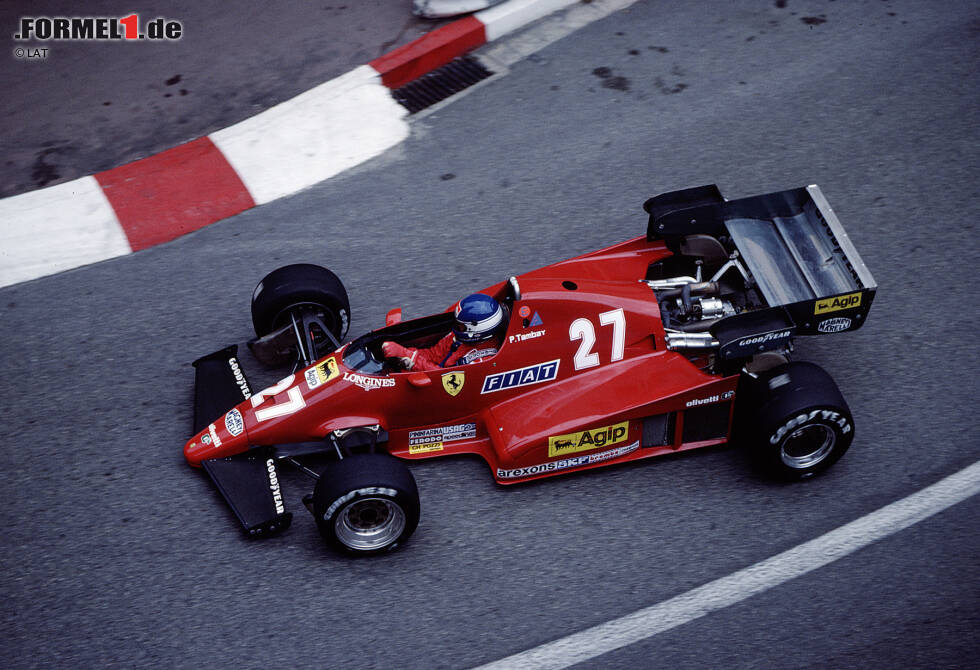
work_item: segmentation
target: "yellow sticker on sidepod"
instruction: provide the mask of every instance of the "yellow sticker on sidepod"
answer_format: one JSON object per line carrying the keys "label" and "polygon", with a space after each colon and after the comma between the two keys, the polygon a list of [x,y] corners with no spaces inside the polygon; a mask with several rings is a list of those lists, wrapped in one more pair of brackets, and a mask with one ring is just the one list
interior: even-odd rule
{"label": "yellow sticker on sidepod", "polygon": [[409,446],[409,454],[415,454],[439,451],[443,450],[443,442],[436,442],[434,443],[429,443]]}
{"label": "yellow sticker on sidepod", "polygon": [[625,421],[614,425],[568,434],[550,437],[548,455],[552,457],[586,451],[623,442],[627,440],[629,422]]}

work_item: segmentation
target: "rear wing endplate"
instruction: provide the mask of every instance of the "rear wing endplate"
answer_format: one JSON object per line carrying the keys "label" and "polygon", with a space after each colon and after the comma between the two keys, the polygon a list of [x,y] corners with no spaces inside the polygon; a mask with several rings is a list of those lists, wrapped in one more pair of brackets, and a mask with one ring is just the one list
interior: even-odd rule
{"label": "rear wing endplate", "polygon": [[[810,186],[729,201],[711,202],[713,194],[709,186],[666,194],[649,201],[645,206],[650,214],[647,238],[673,241],[690,235],[703,234],[730,239],[768,308],[774,311],[771,320],[788,319],[795,335],[812,335],[853,330],[864,324],[878,285],[818,186]],[[733,323],[745,320],[741,314],[721,320],[734,338]],[[754,334],[752,328],[743,328],[740,335]]]}

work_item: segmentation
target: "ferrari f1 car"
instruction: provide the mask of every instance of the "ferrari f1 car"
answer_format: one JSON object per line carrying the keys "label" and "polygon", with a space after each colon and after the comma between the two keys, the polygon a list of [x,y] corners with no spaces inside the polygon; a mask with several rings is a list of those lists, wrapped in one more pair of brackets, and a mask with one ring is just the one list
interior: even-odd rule
{"label": "ferrari f1 car", "polygon": [[196,360],[195,434],[183,447],[187,461],[206,470],[250,536],[277,533],[290,525],[277,468],[286,463],[316,479],[314,491],[302,499],[329,544],[356,554],[386,552],[408,539],[419,522],[418,490],[405,461],[468,453],[483,457],[497,483],[509,484],[725,443],[736,435],[763,469],[783,478],[798,479],[817,474],[839,459],[853,441],[854,423],[847,404],[830,375],[812,363],[789,361],[794,337],[852,331],[865,323],[877,286],[817,185],[729,201],[712,185],[662,194],[643,204],[650,217],[646,235],[505,280],[481,291],[502,304],[505,314],[498,353],[480,362],[432,371],[401,371],[381,353],[384,340],[415,348],[431,346],[453,328],[454,310],[403,322],[399,309],[390,311],[384,327],[342,344],[351,317],[345,286],[330,270],[314,265],[290,265],[271,272],[255,287],[250,308],[257,338],[248,343],[256,358],[266,364],[293,364],[292,372],[271,387],[254,392],[232,346]]}

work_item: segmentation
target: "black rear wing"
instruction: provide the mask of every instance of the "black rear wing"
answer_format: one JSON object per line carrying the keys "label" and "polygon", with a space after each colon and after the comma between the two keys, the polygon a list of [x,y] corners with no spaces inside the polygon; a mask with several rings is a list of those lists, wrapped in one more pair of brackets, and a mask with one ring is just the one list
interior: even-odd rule
{"label": "black rear wing", "polygon": [[[811,335],[857,329],[864,323],[877,288],[875,281],[819,187],[814,185],[725,202],[716,186],[712,185],[665,194],[648,200],[644,205],[650,216],[647,233],[648,239],[664,239],[668,242],[696,234],[729,240],[768,308],[723,319],[711,329],[715,336],[726,335],[735,340],[719,337],[724,355],[726,344],[772,333],[767,342],[778,341],[787,329],[791,335]],[[745,353],[740,347],[729,347],[728,351]]]}

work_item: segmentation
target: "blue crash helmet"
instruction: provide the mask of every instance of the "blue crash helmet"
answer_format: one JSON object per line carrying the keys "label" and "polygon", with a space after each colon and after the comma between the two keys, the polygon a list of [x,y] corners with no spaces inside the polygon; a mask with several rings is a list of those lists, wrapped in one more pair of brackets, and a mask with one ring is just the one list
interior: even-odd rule
{"label": "blue crash helmet", "polygon": [[452,327],[456,340],[465,343],[480,342],[492,338],[503,321],[503,310],[496,300],[486,295],[477,293],[463,298],[456,307],[455,314],[456,324]]}

